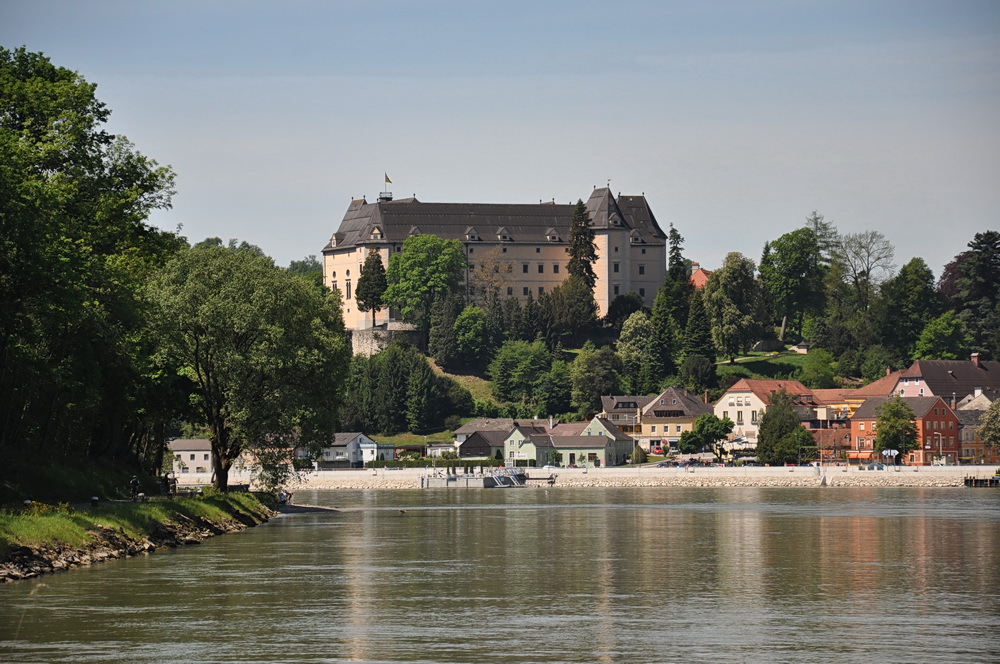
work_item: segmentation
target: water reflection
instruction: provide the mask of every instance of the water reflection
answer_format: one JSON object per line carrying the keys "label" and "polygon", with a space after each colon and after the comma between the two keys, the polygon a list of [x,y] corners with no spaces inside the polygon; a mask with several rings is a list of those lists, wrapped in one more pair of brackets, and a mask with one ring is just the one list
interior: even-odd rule
{"label": "water reflection", "polygon": [[528,662],[801,661],[870,662],[995,661],[1000,623],[1000,502],[994,493],[949,489],[659,489],[532,489],[505,491],[298,492],[297,501],[339,506],[341,513],[288,516],[242,534],[219,537],[202,545],[0,587],[0,661]]}

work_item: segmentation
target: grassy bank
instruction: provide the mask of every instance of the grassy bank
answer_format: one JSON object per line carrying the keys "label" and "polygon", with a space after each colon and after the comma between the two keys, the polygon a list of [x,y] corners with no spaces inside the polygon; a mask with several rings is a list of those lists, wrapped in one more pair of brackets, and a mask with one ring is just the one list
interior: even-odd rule
{"label": "grassy bank", "polygon": [[85,546],[95,539],[92,532],[107,528],[119,531],[131,538],[142,538],[151,535],[164,525],[205,519],[217,522],[236,521],[246,524],[263,522],[270,515],[270,509],[253,493],[210,494],[200,497],[136,503],[128,502],[105,503],[98,506],[75,508],[65,503],[56,505],[37,503],[22,509],[0,511],[0,560],[4,560],[12,547],[64,546],[76,548]]}

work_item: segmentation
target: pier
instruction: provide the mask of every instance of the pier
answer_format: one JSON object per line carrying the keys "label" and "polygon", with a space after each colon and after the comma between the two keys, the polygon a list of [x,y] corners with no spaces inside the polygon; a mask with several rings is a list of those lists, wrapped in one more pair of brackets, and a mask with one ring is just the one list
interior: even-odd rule
{"label": "pier", "polygon": [[979,488],[983,487],[988,488],[996,488],[1000,487],[1000,475],[995,475],[991,476],[966,476],[964,479],[964,487]]}

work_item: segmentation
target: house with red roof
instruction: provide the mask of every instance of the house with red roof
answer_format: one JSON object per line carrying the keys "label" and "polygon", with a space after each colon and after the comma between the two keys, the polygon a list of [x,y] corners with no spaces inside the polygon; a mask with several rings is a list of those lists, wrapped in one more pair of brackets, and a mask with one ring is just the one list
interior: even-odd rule
{"label": "house with red roof", "polygon": [[715,415],[720,418],[728,418],[734,422],[733,436],[756,442],[759,423],[761,417],[771,405],[773,396],[783,391],[794,397],[793,406],[803,423],[814,425],[807,428],[820,428],[819,423],[828,420],[826,406],[814,395],[814,391],[795,380],[768,380],[743,378],[731,386],[716,403],[713,410]]}

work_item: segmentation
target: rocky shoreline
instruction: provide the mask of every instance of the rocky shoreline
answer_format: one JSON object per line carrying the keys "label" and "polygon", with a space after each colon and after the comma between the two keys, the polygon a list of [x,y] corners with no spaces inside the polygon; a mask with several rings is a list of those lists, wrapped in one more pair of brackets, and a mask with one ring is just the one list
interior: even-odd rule
{"label": "rocky shoreline", "polygon": [[94,540],[81,547],[53,544],[34,546],[13,546],[0,564],[0,583],[35,577],[44,574],[61,571],[111,560],[152,553],[158,549],[198,544],[209,537],[244,530],[264,522],[267,518],[259,519],[247,514],[234,513],[230,519],[217,521],[201,517],[176,516],[176,522],[160,524],[155,531],[144,537],[131,537],[122,530],[108,527],[88,531]]}

